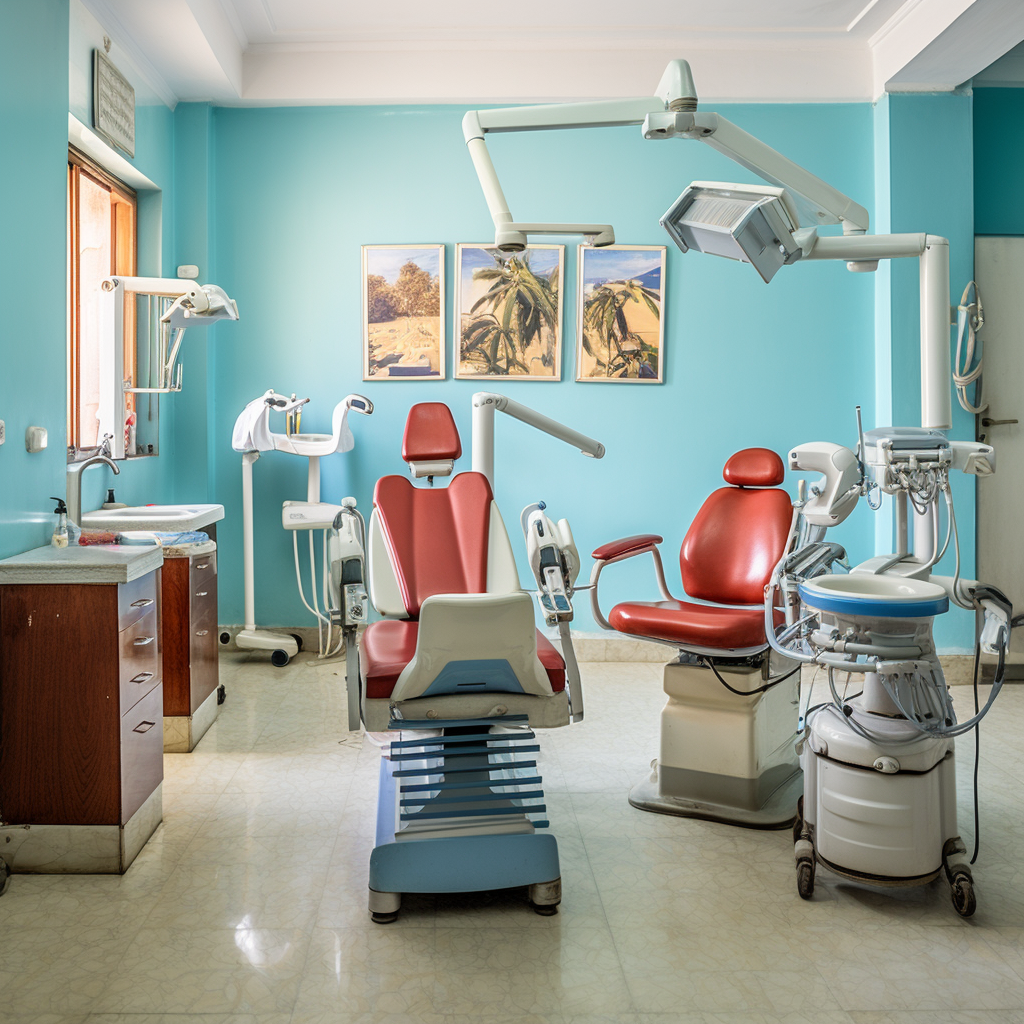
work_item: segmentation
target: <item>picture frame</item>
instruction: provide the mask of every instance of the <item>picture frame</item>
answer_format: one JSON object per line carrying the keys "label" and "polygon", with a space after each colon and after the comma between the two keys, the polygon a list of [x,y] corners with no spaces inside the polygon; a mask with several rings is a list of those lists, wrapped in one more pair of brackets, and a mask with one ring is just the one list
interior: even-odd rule
{"label": "picture frame", "polygon": [[367,381],[445,380],[446,371],[444,299],[445,295],[444,269],[445,249],[444,244],[383,244],[362,246],[363,379]]}
{"label": "picture frame", "polygon": [[453,341],[456,379],[489,379],[543,381],[561,381],[564,296],[565,245],[532,243],[521,253],[502,254],[495,246],[484,243],[458,243],[456,247],[455,330]]}
{"label": "picture frame", "polygon": [[666,247],[647,245],[615,245],[603,247],[580,245],[578,249],[577,285],[578,292],[576,362],[576,381],[581,382],[659,384],[664,382],[664,294]]}

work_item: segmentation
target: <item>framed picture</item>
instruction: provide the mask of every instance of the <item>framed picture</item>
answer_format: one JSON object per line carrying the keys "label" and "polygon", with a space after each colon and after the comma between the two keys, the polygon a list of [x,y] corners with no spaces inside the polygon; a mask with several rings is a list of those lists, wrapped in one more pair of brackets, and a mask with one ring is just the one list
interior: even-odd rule
{"label": "framed picture", "polygon": [[663,383],[664,287],[666,247],[615,245],[599,248],[581,245],[578,251],[578,279],[579,299],[577,325],[576,380],[582,382]]}
{"label": "framed picture", "polygon": [[565,247],[561,245],[534,244],[520,253],[504,254],[491,245],[459,243],[456,254],[456,319],[457,325],[455,377],[461,379],[496,377],[515,379],[557,381],[561,379],[562,304]]}
{"label": "framed picture", "polygon": [[444,245],[362,245],[363,303],[363,380],[443,380],[445,374],[444,282]]}

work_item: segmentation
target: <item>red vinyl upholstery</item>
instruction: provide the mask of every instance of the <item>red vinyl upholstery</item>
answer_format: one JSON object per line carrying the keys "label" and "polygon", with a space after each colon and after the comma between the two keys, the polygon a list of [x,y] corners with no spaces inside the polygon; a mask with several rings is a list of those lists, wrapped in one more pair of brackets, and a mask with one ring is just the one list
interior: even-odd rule
{"label": "red vinyl upholstery", "polygon": [[[784,479],[784,466],[778,454],[761,448],[739,451],[728,460],[722,476],[733,485],[717,489],[702,505],[686,534],[679,554],[683,586],[688,597],[724,605],[747,605],[751,608],[729,608],[676,601],[628,602],[615,605],[607,619],[619,632],[692,646],[726,650],[765,646],[763,588],[784,550],[791,523],[793,507],[788,493],[776,487]],[[594,558],[609,556],[598,554],[614,544],[594,552]]]}
{"label": "red vinyl upholstery", "polygon": [[753,604],[762,602],[764,585],[782,554],[792,519],[792,501],[787,493],[779,489],[751,490],[735,487],[717,489],[702,505],[685,536],[680,553],[680,563],[684,590],[689,597],[726,604]]}
{"label": "red vinyl upholstery", "polygon": [[740,487],[776,487],[784,481],[785,466],[779,455],[770,449],[760,448],[751,448],[738,451],[727,461],[723,470],[723,477],[726,482]]}
{"label": "red vinyl upholstery", "polygon": [[[415,654],[419,623],[407,620],[382,620],[370,624],[363,633],[359,646],[360,671],[365,685],[367,699],[385,699],[390,697],[400,674]],[[543,635],[537,632],[537,654],[548,676],[553,690],[559,692],[565,689],[565,663],[557,650]]]}
{"label": "red vinyl upholstery", "polygon": [[766,643],[763,608],[733,609],[675,601],[620,603],[613,608],[609,616],[609,622],[613,628],[623,633],[694,646],[727,649],[736,649],[760,646]]}
{"label": "red vinyl upholstery", "polygon": [[425,598],[435,594],[484,593],[487,587],[487,559],[492,491],[485,475],[470,472],[456,475],[445,488],[417,488],[406,478],[395,475],[382,477],[375,487],[374,502],[392,559],[405,606],[410,617],[415,619]]}
{"label": "red vinyl upholstery", "polygon": [[457,460],[462,454],[460,437],[449,407],[442,402],[417,403],[409,411],[403,438],[402,457],[406,462],[424,462],[450,460]]}
{"label": "red vinyl upholstery", "polygon": [[594,550],[592,556],[595,560],[604,561],[615,559],[647,550],[652,547],[663,542],[663,538],[658,535],[648,534],[646,535],[636,535],[607,543]]}

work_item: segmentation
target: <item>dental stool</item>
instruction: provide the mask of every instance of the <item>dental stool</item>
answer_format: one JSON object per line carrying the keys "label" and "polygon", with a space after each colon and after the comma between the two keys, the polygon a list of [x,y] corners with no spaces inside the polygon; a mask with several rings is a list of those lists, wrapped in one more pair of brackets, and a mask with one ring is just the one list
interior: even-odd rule
{"label": "dental stool", "polygon": [[[795,818],[803,781],[795,748],[799,700],[799,663],[772,652],[765,635],[764,587],[787,545],[793,513],[791,497],[777,486],[784,480],[784,465],[776,452],[754,447],[732,455],[722,473],[728,486],[716,490],[701,506],[679,550],[682,581],[688,600],[677,600],[669,593],[658,548],[663,537],[643,534],[608,543],[595,550],[591,598],[595,618],[603,628],[676,648],[679,655],[664,667],[664,688],[668,698],[661,717],[660,755],[652,764],[652,773],[631,790],[628,801],[639,809],[763,828],[786,828]],[[599,607],[597,584],[604,567],[647,552],[653,556],[662,601],[616,603],[606,620]]]}
{"label": "dental stool", "polygon": [[[440,402],[413,406],[406,425],[402,454],[414,478],[427,477],[431,486],[418,487],[400,475],[381,477],[376,486],[368,540],[370,598],[383,619],[366,627],[359,649],[362,718],[368,732],[393,732],[381,760],[376,844],[370,860],[369,909],[375,922],[394,921],[404,892],[431,893],[469,892],[529,886],[529,899],[539,913],[554,913],[561,896],[557,840],[541,830],[547,827],[533,727],[558,727],[582,717],[582,692],[570,644],[565,658],[535,627],[532,597],[521,589],[511,545],[486,476],[473,472],[457,474],[446,487],[433,488],[433,478],[450,475],[462,445],[449,408]],[[533,505],[523,517],[546,544],[527,540],[532,560],[559,567],[559,583],[571,584],[579,563],[566,523],[553,524]],[[562,621],[572,619],[569,605]]]}

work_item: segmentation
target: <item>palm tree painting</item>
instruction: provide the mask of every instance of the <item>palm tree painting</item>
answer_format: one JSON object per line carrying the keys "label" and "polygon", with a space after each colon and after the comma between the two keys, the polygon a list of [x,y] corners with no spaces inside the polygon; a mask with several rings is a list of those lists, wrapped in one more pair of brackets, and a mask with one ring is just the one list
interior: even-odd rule
{"label": "palm tree painting", "polygon": [[457,306],[460,328],[456,378],[502,377],[538,380],[559,380],[561,359],[561,304],[564,258],[564,245],[530,245],[522,253],[504,254],[487,245],[458,244],[456,258]]}
{"label": "palm tree painting", "polygon": [[597,248],[580,245],[579,250],[579,294],[577,372],[577,381],[663,383],[663,290],[666,248],[662,246],[612,246]]}

